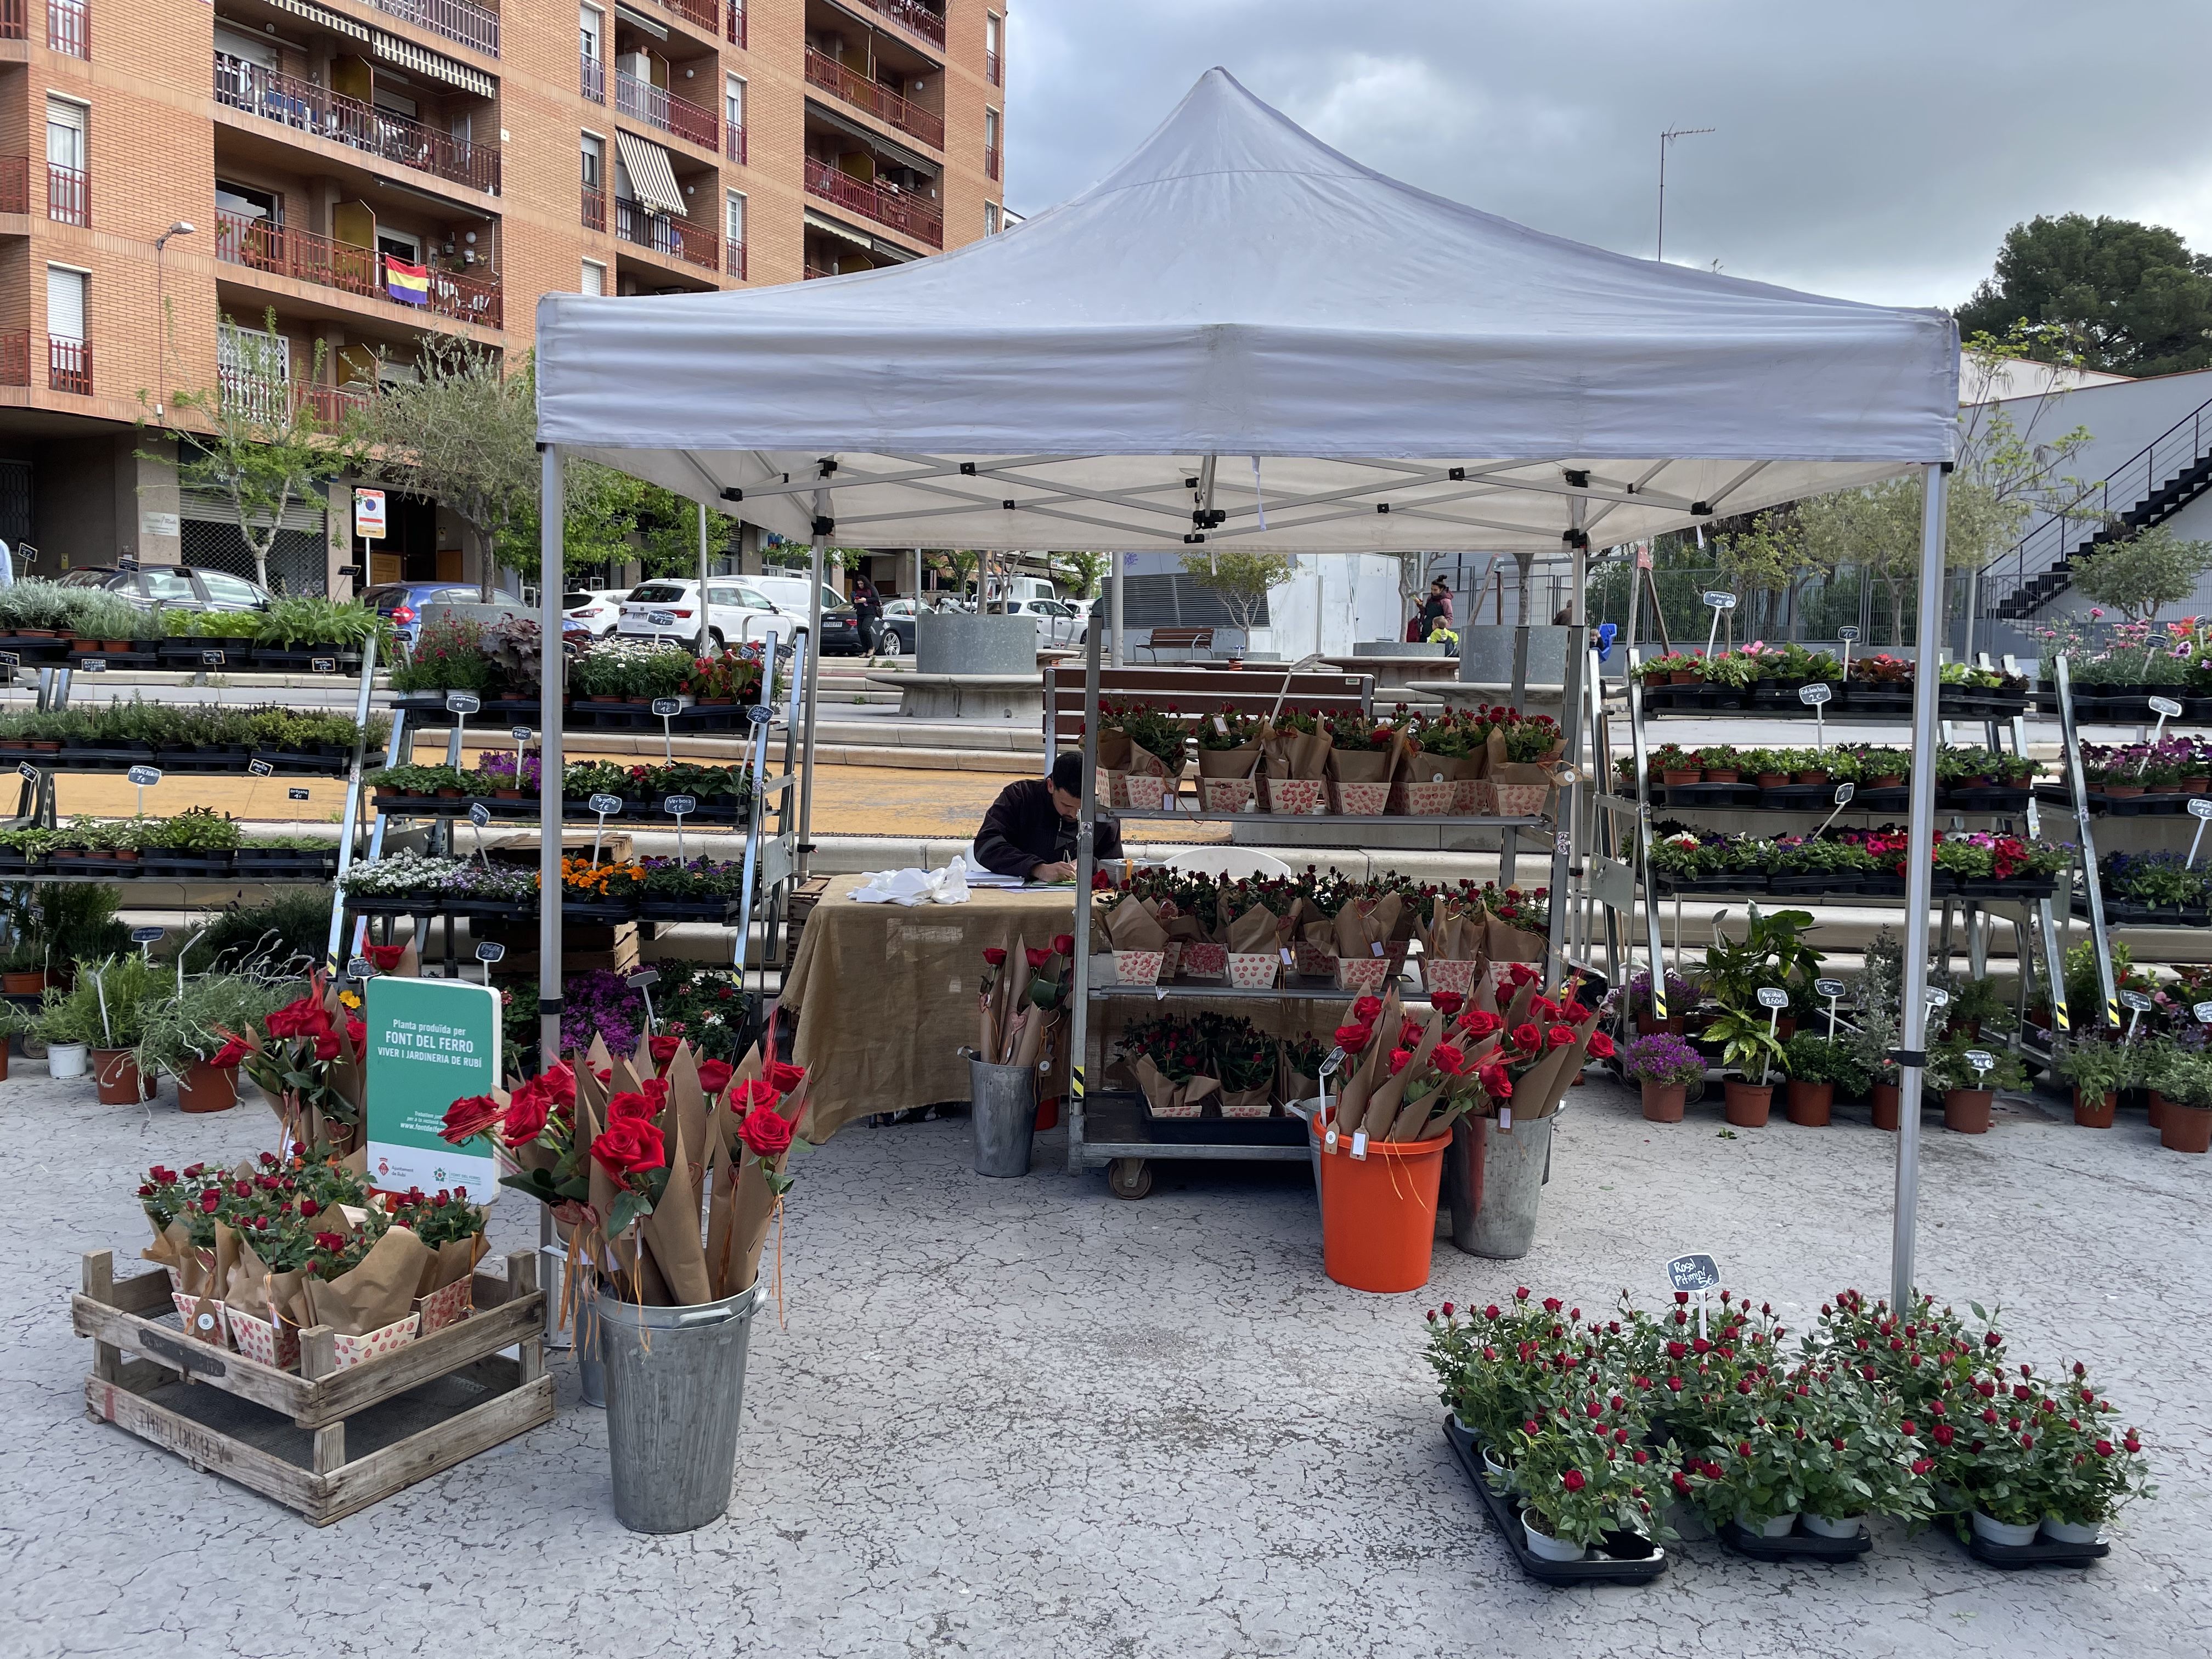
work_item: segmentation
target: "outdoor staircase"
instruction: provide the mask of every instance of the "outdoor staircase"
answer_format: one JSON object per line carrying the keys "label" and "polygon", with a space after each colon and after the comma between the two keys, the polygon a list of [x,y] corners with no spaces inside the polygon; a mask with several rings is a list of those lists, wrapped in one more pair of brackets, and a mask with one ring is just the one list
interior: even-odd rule
{"label": "outdoor staircase", "polygon": [[[1982,573],[1989,613],[2005,621],[2029,617],[2070,586],[2075,568],[2104,547],[2170,519],[2212,487],[2212,400],[2180,420],[2116,471],[2112,478],[2065,515],[2046,520]],[[2084,535],[2090,523],[2099,527]]]}

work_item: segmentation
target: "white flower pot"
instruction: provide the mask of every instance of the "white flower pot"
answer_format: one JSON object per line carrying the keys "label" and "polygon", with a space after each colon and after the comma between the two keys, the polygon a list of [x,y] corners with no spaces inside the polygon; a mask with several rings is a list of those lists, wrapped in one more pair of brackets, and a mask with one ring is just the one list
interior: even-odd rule
{"label": "white flower pot", "polygon": [[1525,1536],[1531,1553],[1541,1559],[1558,1562],[1571,1562],[1583,1559],[1587,1553],[1585,1547],[1552,1536],[1538,1530],[1531,1522],[1529,1511],[1523,1510],[1522,1516]]}
{"label": "white flower pot", "polygon": [[2040,1528],[2042,1535],[2056,1542],[2079,1545],[2094,1544],[2100,1540],[2101,1522],[2070,1522],[2062,1521],[2055,1516],[2046,1516]]}
{"label": "white flower pot", "polygon": [[1486,1444],[1480,1449],[1482,1465],[1487,1474],[1502,1476],[1506,1473],[1507,1466],[1493,1454]]}
{"label": "white flower pot", "polygon": [[1788,1536],[1794,1529],[1797,1517],[1796,1512],[1762,1518],[1753,1518],[1747,1512],[1739,1511],[1736,1519],[1738,1526],[1757,1536],[1777,1538]]}
{"label": "white flower pot", "polygon": [[1971,1519],[1973,1533],[1985,1543],[2010,1547],[2023,1547],[2034,1542],[2039,1528],[2034,1523],[2016,1524],[2000,1522],[1977,1510],[1972,1512]]}
{"label": "white flower pot", "polygon": [[88,1047],[82,1043],[50,1044],[47,1055],[50,1076],[54,1079],[76,1079],[87,1074]]}
{"label": "white flower pot", "polygon": [[1802,1517],[1808,1532],[1814,1535],[1833,1539],[1850,1539],[1859,1536],[1863,1528],[1863,1516],[1856,1516],[1838,1518],[1804,1512]]}

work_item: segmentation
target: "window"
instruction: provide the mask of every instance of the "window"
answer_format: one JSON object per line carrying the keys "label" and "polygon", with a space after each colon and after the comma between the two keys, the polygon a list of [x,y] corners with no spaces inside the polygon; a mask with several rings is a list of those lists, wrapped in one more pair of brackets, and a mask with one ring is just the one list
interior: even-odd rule
{"label": "window", "polygon": [[738,588],[726,586],[712,586],[708,591],[710,605],[732,607],[740,605]]}
{"label": "window", "polygon": [[143,567],[139,574],[141,590],[146,598],[156,605],[173,603],[197,604],[198,599],[189,573],[174,567]]}
{"label": "window", "polygon": [[57,222],[82,226],[88,226],[88,109],[82,102],[50,94],[46,101],[46,137],[49,218]]}
{"label": "window", "polygon": [[581,55],[585,59],[597,61],[603,59],[602,44],[604,38],[604,13],[591,6],[580,6],[580,27]]}
{"label": "window", "polygon": [[50,265],[47,269],[47,331],[51,338],[82,343],[86,339],[86,323],[88,313],[88,273],[70,268]]}
{"label": "window", "polygon": [[743,163],[747,160],[745,123],[745,98],[746,84],[743,77],[730,74],[726,76],[725,98],[726,149],[729,159]]}
{"label": "window", "polygon": [[998,234],[1002,228],[1000,207],[998,203],[986,202],[985,206],[985,234],[989,235]]}
{"label": "window", "polygon": [[1000,176],[1000,114],[997,110],[986,109],[984,126],[985,149],[985,168],[988,178],[995,180]]}
{"label": "window", "polygon": [[234,575],[210,570],[202,570],[199,578],[205,586],[210,601],[221,605],[250,607],[261,604],[265,597],[253,584]]}
{"label": "window", "polygon": [[581,167],[582,185],[586,190],[598,191],[604,190],[605,149],[604,138],[587,132],[581,137]]}
{"label": "window", "polygon": [[726,268],[732,277],[744,281],[747,277],[745,242],[745,198],[741,192],[729,191],[726,198]]}
{"label": "window", "polygon": [[275,193],[217,179],[216,185],[216,203],[218,212],[240,219],[261,222],[275,227],[283,223],[283,198]]}
{"label": "window", "polygon": [[602,296],[606,293],[605,265],[596,261],[584,260],[581,265],[580,293],[587,295]]}
{"label": "window", "polygon": [[1003,84],[1003,19],[998,14],[986,14],[986,68],[988,82],[994,86]]}

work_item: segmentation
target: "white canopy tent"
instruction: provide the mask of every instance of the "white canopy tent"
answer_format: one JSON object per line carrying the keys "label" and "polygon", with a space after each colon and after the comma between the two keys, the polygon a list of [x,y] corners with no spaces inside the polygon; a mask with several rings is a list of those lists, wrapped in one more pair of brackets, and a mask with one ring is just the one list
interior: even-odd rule
{"label": "white canopy tent", "polygon": [[[826,543],[1014,549],[1207,545],[1274,551],[1571,551],[1579,621],[1583,551],[1927,467],[1932,550],[1921,611],[1923,659],[1935,660],[1940,609],[1942,471],[1954,455],[1957,404],[1956,329],[1943,313],[1875,307],[1625,257],[1533,231],[1384,178],[1324,145],[1213,69],[1126,163],[1085,193],[1003,234],[913,264],[777,288],[641,299],[546,295],[538,312],[538,398],[550,503],[565,453],[590,457],[815,545],[817,583]],[[1912,915],[1926,915],[1933,772],[1914,774]],[[1914,1124],[1900,1139],[1899,1273],[1909,1281]],[[1923,1042],[1924,961],[1909,951],[1903,1050]],[[548,1021],[558,1018],[558,908],[547,906],[544,955]],[[545,512],[544,592],[558,596],[560,513]],[[1921,675],[1916,726],[1932,741],[1936,681]],[[548,793],[547,862],[556,860],[558,799]]]}

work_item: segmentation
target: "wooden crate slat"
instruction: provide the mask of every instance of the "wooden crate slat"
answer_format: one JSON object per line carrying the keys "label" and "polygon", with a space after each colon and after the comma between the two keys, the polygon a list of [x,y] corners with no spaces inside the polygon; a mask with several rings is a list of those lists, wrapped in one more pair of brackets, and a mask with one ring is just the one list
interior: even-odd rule
{"label": "wooden crate slat", "polygon": [[542,1335],[544,1320],[542,1293],[534,1292],[493,1309],[479,1311],[436,1333],[408,1344],[383,1358],[337,1373],[314,1384],[317,1392],[307,1412],[294,1414],[307,1427],[338,1419],[458,1368],[495,1351]]}
{"label": "wooden crate slat", "polygon": [[342,1467],[335,1474],[325,1477],[331,1491],[320,1513],[309,1516],[319,1526],[337,1520],[525,1431],[551,1421],[556,1413],[552,1378],[542,1376],[535,1381],[491,1399],[447,1421]]}
{"label": "wooden crate slat", "polygon": [[255,1449],[138,1395],[94,1377],[87,1377],[86,1395],[88,1413],[186,1459],[196,1468],[225,1476],[313,1517],[323,1497],[317,1490],[318,1478],[311,1471]]}

